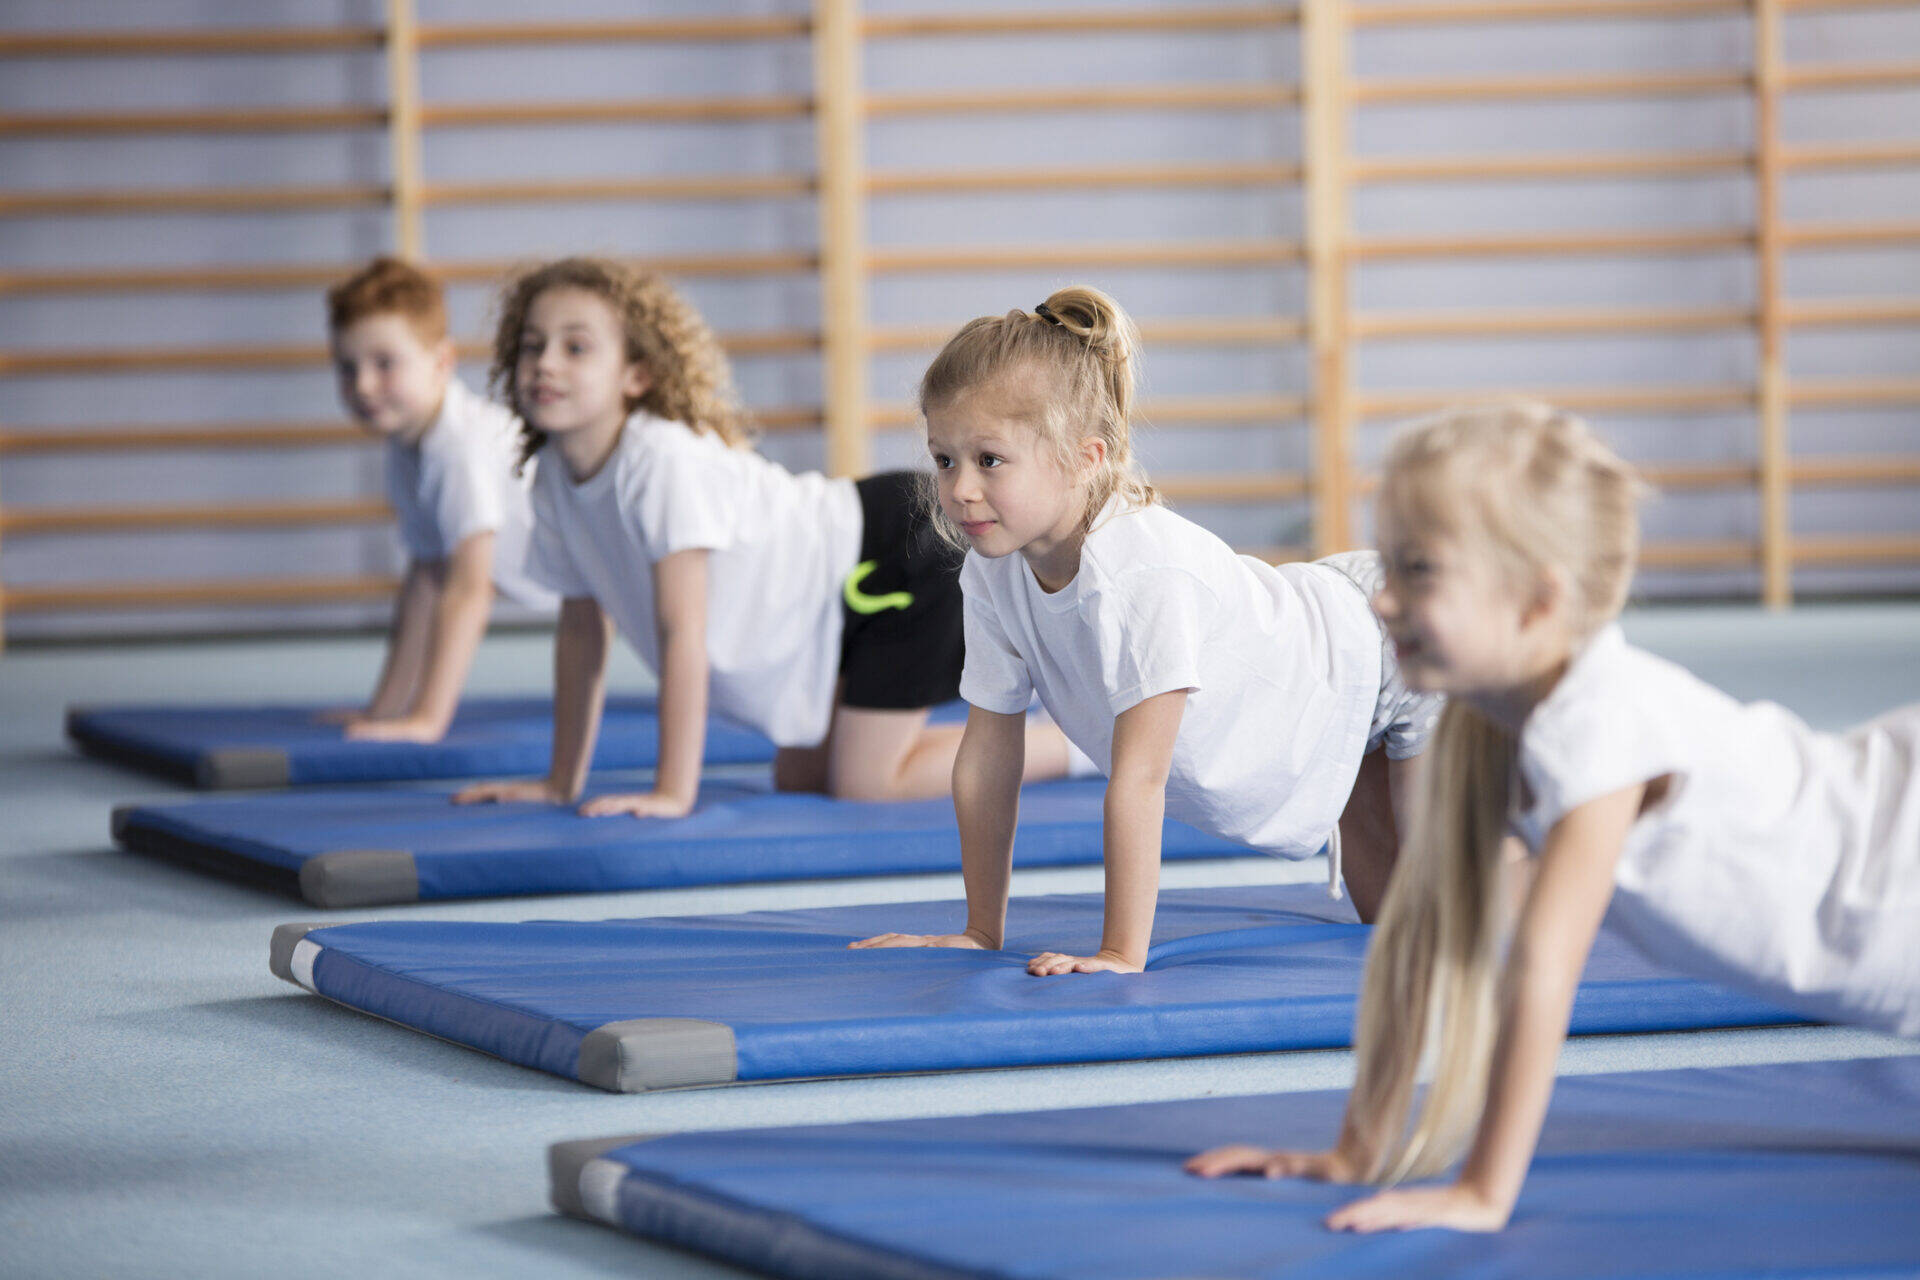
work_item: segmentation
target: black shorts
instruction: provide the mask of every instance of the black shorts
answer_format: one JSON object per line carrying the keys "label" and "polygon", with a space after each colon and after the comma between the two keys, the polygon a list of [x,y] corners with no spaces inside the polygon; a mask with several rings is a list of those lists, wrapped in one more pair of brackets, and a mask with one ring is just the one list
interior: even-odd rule
{"label": "black shorts", "polygon": [[842,705],[854,708],[904,710],[930,707],[957,698],[964,657],[963,600],[958,579],[965,552],[944,542],[932,524],[926,497],[927,475],[899,470],[877,474],[856,482],[864,522],[858,565],[846,581],[842,601],[844,625],[840,669],[843,680]]}

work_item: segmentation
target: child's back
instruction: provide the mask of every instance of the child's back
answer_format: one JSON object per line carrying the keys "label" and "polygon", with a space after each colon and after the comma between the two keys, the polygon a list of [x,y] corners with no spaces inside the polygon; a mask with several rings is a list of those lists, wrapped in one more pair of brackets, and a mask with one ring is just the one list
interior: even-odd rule
{"label": "child's back", "polygon": [[1167,814],[1266,852],[1301,858],[1320,850],[1347,803],[1364,748],[1380,679],[1380,632],[1364,596],[1342,575],[1317,565],[1274,566],[1236,554],[1217,536],[1160,505],[1102,513],[1085,537],[1076,578],[1058,593],[1045,593],[1022,557],[969,555],[961,576],[972,628],[962,695],[972,704],[1004,714],[1022,709],[1033,691],[1079,749],[1110,773],[1115,716],[1145,699],[1173,689],[1189,690],[1166,787]]}

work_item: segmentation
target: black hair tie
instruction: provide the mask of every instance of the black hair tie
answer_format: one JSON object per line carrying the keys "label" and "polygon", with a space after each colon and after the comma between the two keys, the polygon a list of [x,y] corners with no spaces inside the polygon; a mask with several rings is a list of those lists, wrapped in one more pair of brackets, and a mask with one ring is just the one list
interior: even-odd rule
{"label": "black hair tie", "polygon": [[1064,323],[1047,304],[1043,303],[1034,307],[1034,314],[1052,325],[1064,327]]}

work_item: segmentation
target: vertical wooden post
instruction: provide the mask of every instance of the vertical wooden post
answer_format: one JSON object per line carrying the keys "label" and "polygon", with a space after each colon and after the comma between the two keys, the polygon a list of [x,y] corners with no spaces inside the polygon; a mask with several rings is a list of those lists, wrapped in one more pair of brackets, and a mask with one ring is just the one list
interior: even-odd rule
{"label": "vertical wooden post", "polygon": [[834,475],[860,476],[870,470],[869,351],[865,215],[864,108],[861,67],[861,36],[858,0],[815,0],[813,8],[814,80],[818,165],[817,170],[827,468]]}
{"label": "vertical wooden post", "polygon": [[423,252],[420,151],[421,127],[418,75],[418,43],[413,0],[387,0],[386,54],[388,78],[388,135],[395,252],[404,259],[418,262]]}
{"label": "vertical wooden post", "polygon": [[1308,290],[1308,337],[1311,356],[1311,378],[1313,555],[1322,556],[1349,547],[1352,541],[1350,451],[1353,432],[1353,396],[1348,308],[1349,176],[1348,169],[1349,81],[1351,21],[1347,0],[1304,0],[1301,17],[1301,64],[1303,80]]}
{"label": "vertical wooden post", "polygon": [[1758,248],[1758,461],[1763,602],[1770,608],[1781,609],[1791,604],[1793,557],[1790,505],[1791,466],[1788,385],[1782,291],[1784,245],[1779,206],[1781,172],[1778,111],[1784,70],[1781,46],[1782,0],[1753,0],[1756,175],[1756,241]]}

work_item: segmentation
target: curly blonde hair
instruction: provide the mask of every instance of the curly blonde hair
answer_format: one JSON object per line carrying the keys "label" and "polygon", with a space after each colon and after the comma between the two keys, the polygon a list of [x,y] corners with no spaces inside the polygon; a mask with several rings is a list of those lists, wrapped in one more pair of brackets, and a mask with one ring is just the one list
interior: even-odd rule
{"label": "curly blonde hair", "polygon": [[[702,317],[662,276],[613,259],[570,257],[528,269],[509,281],[502,292],[488,384],[507,404],[518,407],[517,362],[523,328],[532,302],[544,291],[559,288],[580,288],[604,300],[611,306],[624,334],[627,360],[644,365],[652,377],[649,387],[626,405],[629,412],[642,408],[659,417],[681,422],[697,432],[715,434],[732,447],[750,444],[753,435],[751,421],[740,405],[726,354]],[[524,466],[545,443],[548,435],[521,419],[519,465]]]}

